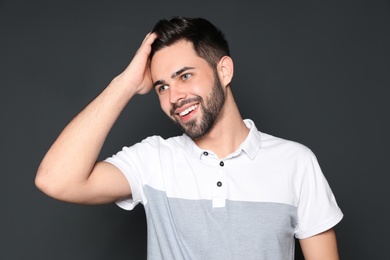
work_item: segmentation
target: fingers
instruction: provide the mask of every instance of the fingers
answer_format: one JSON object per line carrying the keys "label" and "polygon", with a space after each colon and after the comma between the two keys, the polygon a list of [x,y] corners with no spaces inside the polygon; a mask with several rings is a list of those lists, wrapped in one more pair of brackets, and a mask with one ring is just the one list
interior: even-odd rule
{"label": "fingers", "polygon": [[145,37],[143,40],[141,45],[137,51],[137,54],[142,53],[149,55],[151,50],[151,46],[157,37],[157,34],[153,32],[149,32]]}
{"label": "fingers", "polygon": [[149,70],[149,56],[151,52],[152,46],[151,46],[157,37],[156,33],[151,32],[146,35],[141,45],[135,54],[132,60],[125,70],[121,74],[121,78],[125,78],[125,82],[127,82],[127,84],[135,89],[135,93],[140,94],[144,94],[150,91],[152,87],[150,71]]}
{"label": "fingers", "polygon": [[149,32],[145,37],[142,43],[144,44],[144,43],[148,44],[152,44],[157,37],[157,34],[153,32]]}

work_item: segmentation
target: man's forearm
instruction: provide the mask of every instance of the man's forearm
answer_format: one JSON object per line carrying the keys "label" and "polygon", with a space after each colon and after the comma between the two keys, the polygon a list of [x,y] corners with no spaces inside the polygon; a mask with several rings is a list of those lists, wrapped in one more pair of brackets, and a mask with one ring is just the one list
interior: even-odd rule
{"label": "man's forearm", "polygon": [[134,94],[131,90],[126,89],[120,79],[115,78],[107,88],[84,109],[67,125],[47,153],[44,158],[38,170],[36,181],[37,186],[46,193],[51,196],[60,199],[65,189],[77,189],[77,185],[87,180],[91,171],[94,166],[102,146],[111,128],[123,109]]}
{"label": "man's forearm", "polygon": [[339,258],[336,237],[334,229],[330,229],[313,237],[300,240],[301,248],[305,259],[309,260],[313,259],[314,260],[338,260]]}
{"label": "man's forearm", "polygon": [[36,185],[48,195],[58,199],[74,202],[93,203],[97,201],[109,201],[113,198],[130,195],[129,187],[124,185],[118,194],[118,186],[122,185],[123,176],[119,173],[117,169],[100,163],[96,165],[96,160],[108,133],[126,105],[135,94],[147,94],[152,87],[149,64],[148,64],[151,46],[157,35],[152,33],[147,35],[130,64],[121,74],[114,78],[108,87],[72,120],[65,128],[54,143],[45,156],[38,170],[36,178]]}

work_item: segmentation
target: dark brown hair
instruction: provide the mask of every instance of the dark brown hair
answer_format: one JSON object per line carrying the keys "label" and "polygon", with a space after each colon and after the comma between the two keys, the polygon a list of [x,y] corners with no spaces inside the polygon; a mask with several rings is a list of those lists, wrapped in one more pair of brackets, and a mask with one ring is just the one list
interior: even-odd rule
{"label": "dark brown hair", "polygon": [[155,52],[165,47],[167,47],[179,41],[184,40],[192,43],[195,51],[198,56],[206,60],[213,69],[215,69],[217,64],[222,57],[230,55],[229,47],[224,35],[221,30],[216,27],[206,19],[200,18],[173,17],[171,20],[162,19],[156,24],[152,31],[156,33],[158,37],[154,42],[152,46],[152,52],[150,56],[152,58]]}

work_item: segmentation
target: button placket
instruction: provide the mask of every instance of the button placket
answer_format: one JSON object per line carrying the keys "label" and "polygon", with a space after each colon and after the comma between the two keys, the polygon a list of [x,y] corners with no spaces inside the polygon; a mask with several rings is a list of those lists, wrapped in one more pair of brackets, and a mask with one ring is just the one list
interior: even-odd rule
{"label": "button placket", "polygon": [[216,208],[225,207],[225,203],[227,196],[226,174],[226,169],[225,164],[223,161],[219,161],[219,166],[217,170],[215,182],[214,186],[213,199],[213,207]]}

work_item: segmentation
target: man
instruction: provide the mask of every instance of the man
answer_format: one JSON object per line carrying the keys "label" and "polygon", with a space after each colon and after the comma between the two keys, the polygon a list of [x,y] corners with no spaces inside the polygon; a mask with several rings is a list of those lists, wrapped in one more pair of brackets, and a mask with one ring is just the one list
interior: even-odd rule
{"label": "man", "polygon": [[[305,259],[338,259],[337,245],[333,228],[343,216],[311,150],[302,145],[259,132],[251,120],[243,120],[235,103],[230,85],[233,75],[233,62],[229,55],[228,45],[221,31],[206,20],[177,17],[168,20],[161,20],[146,37],[128,67],[110,83],[108,87],[68,124],[48,152],[39,167],[36,179],[37,186],[50,196],[65,201],[84,204],[116,203],[129,211],[140,202],[145,206],[148,226],[148,259],[294,259],[294,236],[299,239]],[[137,144],[126,148],[102,162],[96,162],[98,154],[112,126],[125,106],[135,94],[147,94],[153,87],[156,91],[163,111],[178,125],[182,128],[185,134],[167,139],[156,136],[150,137]]]}

